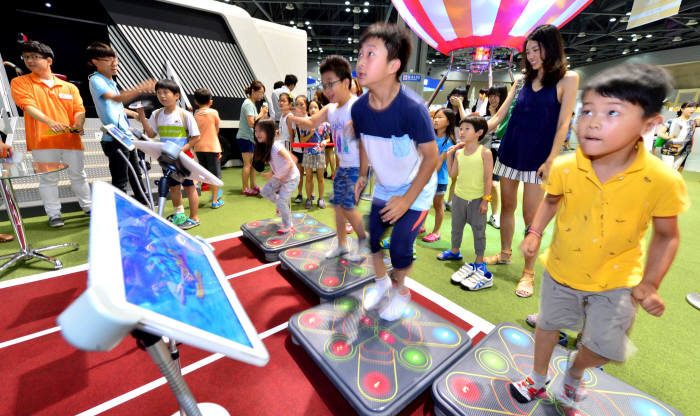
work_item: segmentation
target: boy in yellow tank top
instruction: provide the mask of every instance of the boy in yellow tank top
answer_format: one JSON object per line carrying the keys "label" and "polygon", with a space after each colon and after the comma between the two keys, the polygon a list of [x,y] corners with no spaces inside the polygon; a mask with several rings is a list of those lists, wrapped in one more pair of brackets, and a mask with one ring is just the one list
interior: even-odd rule
{"label": "boy in yellow tank top", "polygon": [[457,181],[452,206],[452,248],[438,255],[438,260],[462,260],[460,249],[465,224],[469,223],[472,229],[476,258],[474,263],[465,263],[451,278],[452,282],[470,290],[478,290],[491,287],[493,283],[492,275],[486,268],[483,257],[486,244],[485,234],[488,203],[491,199],[493,164],[491,151],[478,144],[488,130],[487,122],[482,116],[470,115],[461,120],[459,127],[460,143],[448,149],[447,164],[450,177],[457,177]]}

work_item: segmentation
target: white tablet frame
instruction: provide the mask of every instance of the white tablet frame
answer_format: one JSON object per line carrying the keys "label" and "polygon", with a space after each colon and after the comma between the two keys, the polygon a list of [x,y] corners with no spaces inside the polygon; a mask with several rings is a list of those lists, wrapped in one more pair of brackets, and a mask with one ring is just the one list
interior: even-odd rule
{"label": "white tablet frame", "polygon": [[[223,181],[222,181],[194,160],[181,151],[180,150],[178,157],[183,166],[190,171],[190,175],[184,178],[198,181],[219,187],[223,186]],[[145,141],[135,141],[134,144],[136,148],[142,151],[147,155],[157,161],[160,156],[165,142]]]}
{"label": "white tablet frame", "polygon": [[164,335],[181,342],[208,351],[223,354],[234,359],[259,366],[263,366],[269,361],[269,355],[210,248],[203,243],[164,219],[155,215],[144,207],[143,211],[152,214],[154,219],[171,228],[190,242],[201,247],[219,282],[252,347],[247,346],[127,302],[125,292],[117,215],[114,195],[118,194],[137,206],[141,205],[137,201],[107,183],[96,181],[93,185],[93,193],[91,217],[88,284],[89,290],[100,292],[98,298],[104,299],[103,304],[94,312],[106,315],[105,318],[115,320],[125,316],[139,316],[135,327],[156,335]]}
{"label": "white tablet frame", "polygon": [[[108,124],[102,126],[101,130],[110,136],[127,150],[131,151],[135,149],[135,145],[132,143],[135,141],[130,138],[122,131],[118,127],[113,124]],[[128,140],[128,143],[124,140]]]}

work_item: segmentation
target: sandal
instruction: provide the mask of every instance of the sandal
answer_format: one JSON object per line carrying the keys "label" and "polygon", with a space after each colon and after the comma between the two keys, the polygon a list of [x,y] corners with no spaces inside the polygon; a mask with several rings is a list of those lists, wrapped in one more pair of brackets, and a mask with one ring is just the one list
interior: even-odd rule
{"label": "sandal", "polygon": [[188,218],[178,227],[184,230],[188,230],[192,228],[197,227],[200,223],[190,218]]}
{"label": "sandal", "polygon": [[487,265],[504,264],[510,264],[511,262],[512,250],[501,250],[497,255],[485,257],[484,261]]}
{"label": "sandal", "polygon": [[421,238],[425,242],[432,243],[437,241],[440,240],[440,235],[439,235],[435,233],[431,233]]}
{"label": "sandal", "polygon": [[516,295],[520,297],[526,298],[532,296],[534,292],[534,276],[535,272],[532,270],[524,269],[522,276],[517,285],[515,291]]}
{"label": "sandal", "polygon": [[450,250],[446,250],[438,255],[437,254],[437,259],[442,261],[449,260],[460,260],[463,258],[460,252],[456,253],[454,253]]}

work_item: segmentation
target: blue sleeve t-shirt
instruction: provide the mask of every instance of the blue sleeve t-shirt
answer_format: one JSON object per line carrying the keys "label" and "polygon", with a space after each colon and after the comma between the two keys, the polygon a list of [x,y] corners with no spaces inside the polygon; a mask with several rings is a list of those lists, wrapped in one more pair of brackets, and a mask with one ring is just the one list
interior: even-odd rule
{"label": "blue sleeve t-shirt", "polygon": [[[360,138],[377,180],[374,192],[374,198],[385,202],[394,196],[402,196],[408,191],[419,170],[422,158],[418,151],[418,145],[422,143],[435,142],[435,135],[431,119],[423,99],[414,92],[402,86],[397,96],[386,109],[379,111],[372,109],[369,104],[369,94],[364,94],[354,103],[351,112],[355,133]],[[437,187],[437,176],[434,170],[432,176],[411,207],[412,210],[423,211],[430,208]]]}
{"label": "blue sleeve t-shirt", "polygon": [[[437,184],[448,184],[449,180],[449,177],[447,169],[447,161],[445,160],[440,167],[437,174]],[[441,155],[449,150],[449,149],[453,144],[449,138],[445,137],[441,137],[436,139],[438,150],[439,155]]]}
{"label": "blue sleeve t-shirt", "polygon": [[[111,81],[97,71],[89,79],[89,89],[95,105],[98,116],[103,125],[113,124],[129,137],[132,137],[127,118],[123,104],[109,99],[103,98],[103,95],[107,93],[120,94],[116,84],[112,79]],[[108,133],[103,133],[102,141],[109,142],[114,140]]]}

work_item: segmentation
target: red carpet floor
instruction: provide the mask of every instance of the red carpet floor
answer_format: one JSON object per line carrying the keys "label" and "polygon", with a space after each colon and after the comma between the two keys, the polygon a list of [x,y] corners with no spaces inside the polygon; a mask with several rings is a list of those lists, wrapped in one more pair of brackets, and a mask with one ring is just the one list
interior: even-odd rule
{"label": "red carpet floor", "polygon": [[[103,353],[79,351],[67,344],[58,331],[11,345],[8,341],[56,327],[56,318],[85,288],[87,273],[82,271],[31,283],[0,289],[0,304],[4,306],[0,319],[0,372],[3,384],[0,394],[0,415],[53,415],[76,414],[143,415],[167,415],[177,411],[177,403],[164,381],[158,387],[144,386],[162,377],[146,353],[137,348],[133,339],[127,338],[112,351]],[[351,408],[302,348],[292,343],[285,327],[263,340],[270,355],[270,362],[262,369],[223,357],[185,374],[185,380],[199,402],[213,402],[223,406],[232,414],[278,415],[299,414],[308,415],[353,414]],[[245,273],[240,273],[263,265],[262,256],[256,254],[240,237],[213,243],[222,268],[227,275],[239,274],[229,280],[258,332],[262,333],[286,323],[291,316],[318,303],[318,297],[293,277],[281,272],[277,265]],[[415,292],[412,299],[465,330],[473,327]],[[407,415],[434,414],[431,393],[427,391],[401,413]],[[181,345],[182,366],[186,369],[188,365],[213,355],[208,352]],[[481,331],[474,339],[476,344],[484,335]]]}

